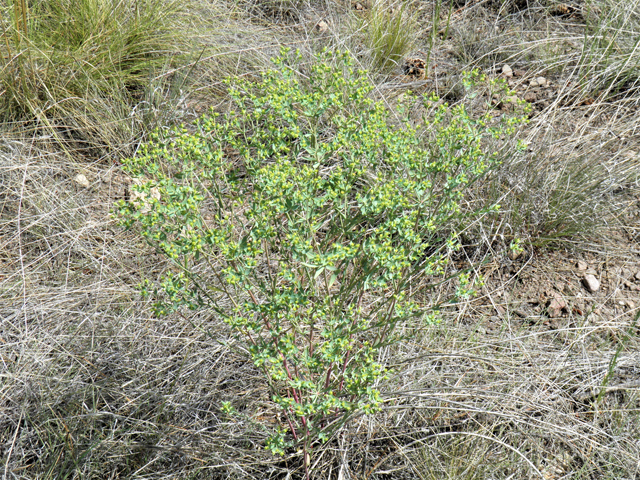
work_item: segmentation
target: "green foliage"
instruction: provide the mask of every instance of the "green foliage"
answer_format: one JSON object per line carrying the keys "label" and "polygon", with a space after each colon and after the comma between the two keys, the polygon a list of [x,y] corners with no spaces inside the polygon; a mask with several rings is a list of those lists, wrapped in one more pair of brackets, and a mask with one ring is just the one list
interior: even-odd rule
{"label": "green foliage", "polygon": [[[435,98],[425,99],[426,115],[416,126],[404,116],[414,97],[394,113],[369,96],[373,88],[364,72],[355,70],[347,54],[323,52],[304,77],[290,66],[300,60],[284,52],[258,85],[241,80],[228,83],[234,109],[225,115],[206,115],[191,128],[176,128],[155,136],[125,168],[136,180],[136,201],[119,203],[119,215],[125,227],[139,226],[141,235],[176,264],[157,286],[148,281],[144,290],[157,296],[159,314],[182,308],[211,309],[225,320],[254,363],[265,375],[273,398],[281,413],[281,427],[267,442],[268,449],[281,454],[290,445],[301,444],[307,453],[315,441],[324,441],[356,412],[368,414],[379,411],[382,401],[377,386],[387,373],[378,353],[395,341],[394,326],[415,317],[432,318],[430,305],[420,302],[431,278],[439,277],[447,260],[447,252],[457,248],[456,233],[449,226],[462,218],[461,203],[465,188],[490,169],[495,157],[482,149],[483,139],[513,130],[513,119],[490,128],[488,115],[474,120],[462,105],[452,108]],[[468,295],[473,290],[469,276],[461,276],[458,296]],[[466,84],[471,85],[478,74],[470,74]]]}

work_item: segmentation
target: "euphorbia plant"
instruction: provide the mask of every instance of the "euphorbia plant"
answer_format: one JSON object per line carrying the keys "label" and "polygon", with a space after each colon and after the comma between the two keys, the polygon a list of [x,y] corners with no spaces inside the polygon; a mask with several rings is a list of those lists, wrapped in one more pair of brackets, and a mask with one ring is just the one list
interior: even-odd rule
{"label": "euphorbia plant", "polygon": [[[236,338],[246,346],[253,362],[265,375],[273,400],[281,410],[282,424],[266,443],[273,453],[283,453],[289,445],[300,445],[305,451],[305,469],[315,441],[324,441],[355,412],[374,413],[382,406],[377,384],[385,375],[385,367],[377,360],[379,351],[394,341],[394,326],[428,309],[408,295],[409,287],[424,284],[423,278],[439,274],[445,262],[444,249],[455,246],[455,232],[444,233],[452,217],[459,216],[463,189],[486,171],[494,160],[481,149],[482,137],[495,132],[483,123],[487,118],[473,121],[462,107],[451,110],[444,104],[433,106],[426,125],[415,126],[370,97],[373,88],[364,72],[355,71],[347,54],[322,52],[305,76],[290,67],[297,58],[284,52],[258,84],[239,80],[228,84],[234,109],[223,115],[210,114],[196,122],[193,129],[177,128],[156,136],[124,167],[137,180],[138,201],[119,204],[122,221],[128,227],[137,224],[146,239],[176,264],[154,289],[162,314],[186,307],[193,309],[210,308],[227,322]],[[429,141],[417,133],[419,128],[428,134]]]}

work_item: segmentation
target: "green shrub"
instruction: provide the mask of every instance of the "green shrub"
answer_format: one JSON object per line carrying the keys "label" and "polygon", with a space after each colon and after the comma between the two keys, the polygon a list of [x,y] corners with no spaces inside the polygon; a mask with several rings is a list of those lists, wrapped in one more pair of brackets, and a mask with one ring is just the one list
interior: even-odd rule
{"label": "green shrub", "polygon": [[[376,413],[382,402],[377,386],[387,372],[379,357],[380,350],[395,342],[394,326],[413,318],[432,319],[432,310],[425,300],[430,278],[439,279],[449,250],[456,248],[456,232],[449,227],[463,217],[460,202],[466,187],[490,169],[494,157],[482,149],[483,138],[509,132],[509,125],[487,127],[488,117],[473,120],[463,106],[452,108],[434,98],[425,100],[425,123],[414,126],[404,117],[405,105],[394,114],[369,97],[373,88],[364,72],[354,70],[347,54],[322,53],[304,77],[289,65],[297,59],[283,54],[258,85],[239,80],[228,87],[235,109],[224,115],[206,115],[191,128],[177,128],[155,136],[125,168],[135,179],[136,201],[119,203],[119,215],[125,227],[137,226],[144,237],[176,265],[158,284],[147,282],[143,291],[156,295],[158,313],[165,314],[180,309],[210,309],[224,318],[255,364],[265,374],[273,400],[281,411],[281,427],[266,443],[271,452],[282,453],[289,445],[302,445],[307,459],[315,441],[325,441],[355,413]],[[460,275],[458,296],[469,294],[472,287],[467,276]]]}

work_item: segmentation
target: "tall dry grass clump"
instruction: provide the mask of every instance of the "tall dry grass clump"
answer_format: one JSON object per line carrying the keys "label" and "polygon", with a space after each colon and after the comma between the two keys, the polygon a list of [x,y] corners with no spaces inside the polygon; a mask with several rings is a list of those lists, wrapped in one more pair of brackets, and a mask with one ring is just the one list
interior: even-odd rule
{"label": "tall dry grass clump", "polygon": [[608,99],[617,95],[629,96],[637,95],[640,79],[640,2],[636,0],[629,1],[613,0],[598,0],[586,3],[584,13],[586,26],[582,50],[577,64],[578,76],[581,88],[593,95]]}
{"label": "tall dry grass clump", "polygon": [[0,115],[13,123],[46,128],[60,140],[77,140],[89,147],[115,148],[131,138],[136,106],[150,101],[160,88],[165,97],[169,82],[154,80],[159,72],[176,64],[188,50],[189,27],[185,19],[187,8],[183,2],[119,0],[48,0],[31,4],[24,0],[3,7],[0,53],[0,82],[1,88]]}
{"label": "tall dry grass clump", "polygon": [[376,1],[363,19],[357,22],[356,30],[361,32],[365,54],[370,58],[372,72],[379,71],[383,73],[389,73],[401,63],[405,55],[409,53],[414,44],[415,38],[418,32],[418,25],[408,2],[404,1],[398,2]]}

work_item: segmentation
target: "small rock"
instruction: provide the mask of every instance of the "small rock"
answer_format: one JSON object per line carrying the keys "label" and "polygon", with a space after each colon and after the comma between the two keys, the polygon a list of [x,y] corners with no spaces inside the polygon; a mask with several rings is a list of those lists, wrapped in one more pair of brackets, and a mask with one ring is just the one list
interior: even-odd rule
{"label": "small rock", "polygon": [[541,87],[543,87],[547,86],[547,82],[548,83],[545,77],[538,77],[536,80],[538,85]]}
{"label": "small rock", "polygon": [[516,249],[518,250],[513,250],[509,251],[508,256],[509,259],[514,260],[518,259],[524,252],[524,249]]}
{"label": "small rock", "polygon": [[582,281],[584,286],[585,286],[590,293],[594,293],[598,291],[600,287],[600,283],[598,279],[592,274],[589,273],[585,273],[585,274]]}
{"label": "small rock", "polygon": [[524,100],[530,103],[532,103],[536,101],[537,99],[537,95],[533,92],[526,92],[524,96]]}
{"label": "small rock", "polygon": [[[148,197],[150,196],[153,200],[160,201],[161,198],[160,193],[157,187],[152,187],[149,191],[149,195],[143,192],[140,192],[134,189],[131,190],[131,202],[138,204],[140,213],[147,214],[151,209],[151,203]],[[126,179],[128,185],[139,185],[143,184],[143,180],[136,178],[134,179]]]}
{"label": "small rock", "polygon": [[561,315],[563,311],[567,310],[567,304],[565,300],[559,295],[554,293],[554,296],[548,301],[547,306],[547,312],[550,317],[557,317]]}
{"label": "small rock", "polygon": [[318,33],[324,33],[328,31],[329,25],[323,20],[322,20],[316,24],[315,29]]}
{"label": "small rock", "polygon": [[526,75],[526,72],[523,70],[513,70],[513,75],[517,77],[521,77]]}
{"label": "small rock", "polygon": [[632,310],[635,309],[635,303],[632,301],[631,300],[627,300],[626,303],[627,307]]}
{"label": "small rock", "polygon": [[538,87],[539,85],[538,81],[535,79],[533,80],[531,80],[529,84],[530,87]]}
{"label": "small rock", "polygon": [[363,10],[364,8],[362,4],[360,3],[356,3],[354,7],[357,10]]}
{"label": "small rock", "polygon": [[512,68],[508,65],[506,65],[506,64],[502,66],[501,71],[502,75],[505,77],[509,78],[513,77],[513,72]]}
{"label": "small rock", "polygon": [[634,278],[638,281],[640,281],[640,271],[639,271],[635,274]]}
{"label": "small rock", "polygon": [[586,271],[588,268],[588,263],[582,260],[579,260],[576,265],[577,269],[581,271]]}
{"label": "small rock", "polygon": [[74,177],[74,181],[81,186],[85,188],[89,188],[90,187],[90,183],[84,174],[78,174]]}

